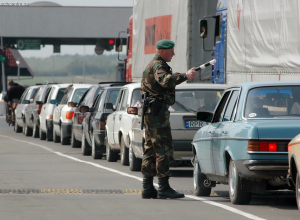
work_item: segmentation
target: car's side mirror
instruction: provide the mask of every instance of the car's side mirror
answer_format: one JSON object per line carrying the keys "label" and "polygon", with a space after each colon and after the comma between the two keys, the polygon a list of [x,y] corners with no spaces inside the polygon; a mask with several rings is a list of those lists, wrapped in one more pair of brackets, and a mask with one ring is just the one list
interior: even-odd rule
{"label": "car's side mirror", "polygon": [[54,100],[50,100],[50,104],[52,104],[57,105],[58,103],[58,102],[55,98]]}
{"label": "car's side mirror", "polygon": [[207,20],[200,20],[200,38],[206,38],[207,36]]}
{"label": "car's side mirror", "polygon": [[127,110],[128,115],[129,114],[138,115],[138,108],[136,107],[128,107]]}
{"label": "car's side mirror", "polygon": [[30,100],[24,100],[23,99],[22,104],[29,104],[30,102]]}
{"label": "car's side mirror", "polygon": [[82,113],[91,111],[90,110],[88,106],[81,106],[79,109],[79,111]]}
{"label": "car's side mirror", "polygon": [[122,52],[122,39],[120,38],[116,38],[115,41],[115,51],[118,52]]}
{"label": "car's side mirror", "polygon": [[37,106],[38,105],[40,105],[45,104],[41,101],[36,101]]}
{"label": "car's side mirror", "polygon": [[197,120],[200,120],[206,122],[211,122],[213,117],[213,113],[209,112],[197,112]]}
{"label": "car's side mirror", "polygon": [[20,103],[20,100],[18,99],[13,99],[13,102],[16,103]]}
{"label": "car's side mirror", "polygon": [[76,107],[76,103],[74,102],[69,102],[68,105],[68,107]]}
{"label": "car's side mirror", "polygon": [[110,110],[114,110],[113,105],[112,103],[105,103],[104,106],[105,109]]}

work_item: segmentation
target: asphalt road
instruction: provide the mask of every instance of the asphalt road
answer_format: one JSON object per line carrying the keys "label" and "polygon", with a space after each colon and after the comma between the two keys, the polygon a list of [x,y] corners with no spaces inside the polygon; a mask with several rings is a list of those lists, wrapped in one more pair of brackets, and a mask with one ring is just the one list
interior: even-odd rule
{"label": "asphalt road", "polygon": [[10,220],[61,219],[79,220],[84,219],[120,219],[124,220],[141,219],[230,219],[273,219],[300,219],[300,213],[296,206],[295,193],[289,191],[273,192],[263,195],[254,195],[250,205],[232,205],[228,197],[228,186],[218,185],[214,188],[211,197],[197,197],[192,195],[193,181],[191,167],[182,167],[172,168],[173,177],[169,180],[172,187],[185,193],[186,198],[175,200],[161,200],[155,199],[145,200],[141,199],[142,177],[140,172],[131,172],[128,167],[122,166],[119,161],[115,163],[109,163],[105,159],[95,160],[88,156],[83,156],[80,149],[74,149],[69,145],[65,146],[25,136],[21,133],[15,133],[5,122],[4,117],[0,116],[0,219]]}

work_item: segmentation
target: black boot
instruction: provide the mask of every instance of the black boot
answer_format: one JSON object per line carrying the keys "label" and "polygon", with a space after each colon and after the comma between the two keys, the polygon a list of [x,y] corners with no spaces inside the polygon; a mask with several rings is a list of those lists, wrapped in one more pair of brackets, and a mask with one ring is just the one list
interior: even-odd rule
{"label": "black boot", "polygon": [[161,177],[163,178],[158,178],[159,187],[158,192],[158,197],[159,199],[174,198],[183,198],[185,197],[184,194],[177,192],[169,186],[169,180],[168,182],[169,177]]}
{"label": "black boot", "polygon": [[157,198],[157,191],[153,185],[153,177],[146,177],[148,178],[143,178],[143,185],[142,198],[144,199],[148,199],[153,198],[153,199]]}

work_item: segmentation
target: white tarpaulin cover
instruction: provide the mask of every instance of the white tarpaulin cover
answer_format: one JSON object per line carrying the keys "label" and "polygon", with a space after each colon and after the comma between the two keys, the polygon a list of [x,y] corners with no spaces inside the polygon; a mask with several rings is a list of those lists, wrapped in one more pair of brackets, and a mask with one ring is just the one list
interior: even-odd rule
{"label": "white tarpaulin cover", "polygon": [[[169,64],[172,68],[174,72],[185,72],[192,67],[200,65],[212,59],[211,53],[202,51],[202,40],[199,36],[199,20],[208,14],[215,14],[217,0],[134,0],[133,15],[133,53],[132,64],[133,68],[132,75],[133,81],[137,81],[140,79],[145,68],[155,55],[155,46],[157,42],[162,39],[169,39],[175,42],[175,55]],[[206,80],[211,82],[211,68],[205,68],[201,74],[201,80]]]}
{"label": "white tarpaulin cover", "polygon": [[245,73],[258,74],[284,74],[299,73],[300,69],[300,17],[299,13],[300,9],[300,0],[229,0],[228,8],[227,39],[227,74]]}

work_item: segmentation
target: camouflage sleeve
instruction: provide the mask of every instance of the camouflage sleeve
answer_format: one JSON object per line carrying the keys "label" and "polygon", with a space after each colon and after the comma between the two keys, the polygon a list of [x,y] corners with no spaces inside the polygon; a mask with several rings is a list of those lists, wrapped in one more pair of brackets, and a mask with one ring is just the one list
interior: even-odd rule
{"label": "camouflage sleeve", "polygon": [[187,80],[186,73],[180,73],[168,74],[166,70],[163,65],[159,65],[155,70],[154,75],[156,80],[162,87],[166,88],[170,88],[174,87],[179,84]]}

